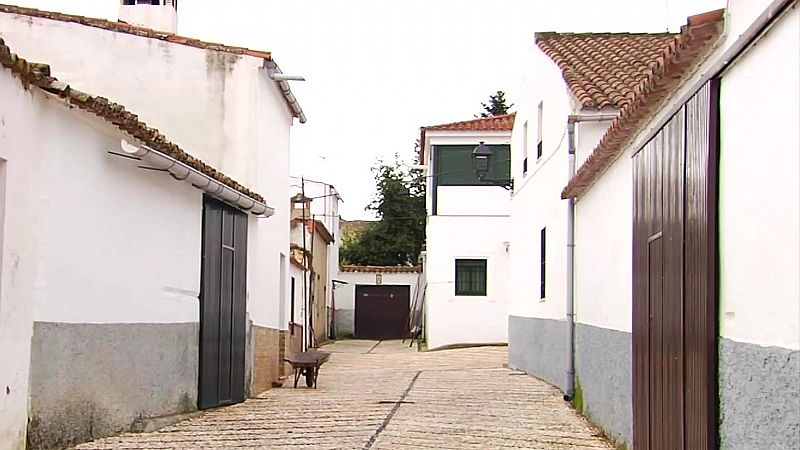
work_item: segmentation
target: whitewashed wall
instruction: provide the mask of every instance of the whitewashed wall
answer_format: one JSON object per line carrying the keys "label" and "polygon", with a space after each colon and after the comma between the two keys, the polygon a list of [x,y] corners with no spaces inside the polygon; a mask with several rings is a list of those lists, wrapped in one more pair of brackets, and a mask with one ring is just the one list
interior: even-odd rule
{"label": "whitewashed wall", "polygon": [[32,321],[100,323],[169,323],[198,322],[202,196],[198,190],[158,172],[146,172],[136,167],[136,162],[106,153],[117,148],[125,136],[98,118],[78,110],[71,110],[37,89],[23,91],[5,69],[0,74],[0,157],[6,160],[5,221],[3,228],[3,271],[0,288],[0,333],[5,357],[0,373],[0,383],[15,395],[0,396],[5,404],[0,413],[0,448],[18,438],[27,421],[27,387]]}
{"label": "whitewashed wall", "polygon": [[28,130],[33,129],[40,120],[37,116],[44,107],[40,99],[24,89],[4,68],[0,73],[0,249],[0,353],[2,360],[0,367],[0,450],[25,449],[25,433],[27,424],[29,367],[33,314],[33,297],[36,290],[36,258],[40,244],[38,231],[49,215],[43,207],[40,193],[48,181],[42,174],[45,168],[41,164],[45,151],[42,145],[32,142]]}
{"label": "whitewashed wall", "polygon": [[[486,343],[505,343],[508,339],[507,319],[508,291],[508,243],[510,239],[509,218],[511,203],[509,191],[497,186],[439,186],[437,190],[437,215],[432,215],[432,199],[428,194],[428,220],[426,228],[426,260],[425,275],[427,279],[425,306],[425,327],[427,346],[431,348],[457,344]],[[433,174],[438,169],[430,163],[432,145],[477,145],[481,141],[488,145],[510,144],[510,132],[478,132],[428,131],[426,135],[426,163],[428,167],[428,192],[432,191]],[[487,296],[455,296],[455,260],[463,258],[487,259]]]}
{"label": "whitewashed wall", "polygon": [[[426,267],[427,287],[425,304],[426,314],[426,342],[431,349],[447,345],[477,343],[507,343],[508,270],[508,255],[506,245],[509,233],[509,217],[474,217],[466,216],[454,217],[432,216],[428,220],[426,246]],[[462,258],[487,258],[487,296],[455,296],[455,259]]]}
{"label": "whitewashed wall", "polygon": [[626,154],[616,161],[585,195],[576,202],[575,213],[575,241],[574,276],[576,322],[619,331],[631,332],[632,296],[632,173],[630,154]]}
{"label": "whitewashed wall", "polygon": [[[248,238],[248,311],[255,324],[276,328],[280,326],[280,253],[288,254],[288,201],[289,195],[288,160],[291,114],[276,84],[268,78],[260,58],[207,50],[70,23],[10,14],[0,14],[0,34],[11,48],[29,60],[51,64],[53,75],[79,89],[109,98],[139,115],[141,120],[158,129],[185,150],[262,195],[276,211],[270,219],[250,219]],[[48,36],[41,39],[32,36]]]}
{"label": "whitewashed wall", "polygon": [[[797,77],[800,66],[800,12],[795,8],[771,30],[769,34],[739,60],[723,75],[721,87],[721,150],[719,187],[720,217],[720,296],[721,336],[741,342],[795,349],[800,348],[800,214],[800,140],[797,126],[800,122],[800,84]],[[768,70],[780,67],[786,70]]]}
{"label": "whitewashed wall", "polygon": [[[535,46],[531,59],[533,69],[528,71],[523,99],[519,104],[512,139],[512,173],[515,179],[515,188],[511,204],[512,211],[510,261],[510,295],[509,314],[513,316],[565,320],[566,248],[566,201],[560,199],[560,193],[568,179],[567,117],[572,113],[571,99],[558,67]],[[540,230],[546,227],[546,297],[540,299]],[[542,102],[542,156],[537,160],[536,154],[538,119],[538,105]],[[528,124],[528,171],[524,177],[522,171],[525,125],[526,120]]]}

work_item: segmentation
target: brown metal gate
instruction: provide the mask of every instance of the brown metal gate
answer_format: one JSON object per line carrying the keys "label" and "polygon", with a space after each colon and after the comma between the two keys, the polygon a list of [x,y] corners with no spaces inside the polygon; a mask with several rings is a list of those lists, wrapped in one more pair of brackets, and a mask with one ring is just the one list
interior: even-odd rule
{"label": "brown metal gate", "polygon": [[354,333],[355,337],[363,339],[401,339],[406,337],[409,311],[410,307],[410,286],[394,285],[357,285],[355,292],[355,328]]}
{"label": "brown metal gate", "polygon": [[716,255],[716,240],[718,136],[718,83],[715,79],[699,91],[634,158],[633,247],[634,260],[633,337],[633,392],[634,448],[642,450],[716,449],[717,433],[716,338],[717,334]]}

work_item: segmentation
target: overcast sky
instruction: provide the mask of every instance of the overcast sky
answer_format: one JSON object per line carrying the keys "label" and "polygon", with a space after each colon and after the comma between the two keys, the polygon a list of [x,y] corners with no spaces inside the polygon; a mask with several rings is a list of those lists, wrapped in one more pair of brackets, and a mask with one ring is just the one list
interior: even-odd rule
{"label": "overcast sky", "polygon": [[[410,160],[420,126],[472,119],[492,92],[502,89],[513,103],[528,68],[527,61],[536,31],[611,32],[677,31],[689,15],[724,7],[725,0],[492,0],[393,0],[180,0],[178,13],[179,33],[186,36],[269,51],[285,73],[306,76],[307,82],[292,82],[292,88],[308,118],[307,124],[294,123],[292,134],[292,173],[334,184],[344,199],[341,211],[344,219],[369,218],[364,209],[375,189],[370,169],[378,158],[391,159],[395,152]],[[119,0],[17,0],[20,5],[116,20]]]}

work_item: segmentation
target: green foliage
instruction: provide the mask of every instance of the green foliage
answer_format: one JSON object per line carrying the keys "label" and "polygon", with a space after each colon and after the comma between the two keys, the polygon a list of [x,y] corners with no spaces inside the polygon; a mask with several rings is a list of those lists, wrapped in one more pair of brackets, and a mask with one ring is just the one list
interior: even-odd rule
{"label": "green foliage", "polygon": [[371,203],[366,209],[375,213],[379,220],[361,230],[357,234],[344,237],[340,250],[340,259],[342,264],[366,265],[416,265],[425,237],[426,208],[425,203],[425,178],[421,174],[413,172],[400,160],[399,156],[395,156],[395,161],[390,164],[380,161],[373,169],[377,190]]}
{"label": "green foliage", "polygon": [[480,113],[479,117],[485,118],[486,117],[508,114],[510,108],[514,106],[514,104],[506,105],[505,93],[499,90],[494,94],[490,95],[489,103],[480,103],[485,111]]}
{"label": "green foliage", "polygon": [[579,412],[582,413],[584,412],[584,404],[583,393],[581,385],[580,380],[576,374],[575,379],[575,388],[574,386],[575,391],[571,403],[572,407]]}

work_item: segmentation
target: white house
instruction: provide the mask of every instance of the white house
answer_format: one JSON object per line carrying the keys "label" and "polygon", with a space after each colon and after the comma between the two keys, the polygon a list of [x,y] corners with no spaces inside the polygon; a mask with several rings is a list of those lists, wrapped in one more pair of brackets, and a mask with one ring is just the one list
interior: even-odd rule
{"label": "white house", "polygon": [[[0,297],[0,346],[7,357],[0,369],[5,395],[0,397],[0,449],[24,446],[26,431],[32,448],[59,447],[132,429],[134,422],[243,400],[246,394],[266,389],[278,372],[280,332],[288,327],[280,317],[288,285],[289,129],[295,117],[306,120],[286,82],[274,79],[279,70],[269,53],[203,42],[120,23],[10,6],[0,6],[1,59],[0,144],[4,182],[3,270]],[[236,343],[229,354],[213,350],[227,340]],[[216,266],[227,268],[221,280]],[[13,57],[9,47],[27,59]],[[48,62],[48,67],[26,61]],[[64,74],[60,82],[50,75]]]}
{"label": "white house", "polygon": [[[508,189],[510,159],[509,151],[514,115],[510,114],[422,128],[420,163],[427,167],[427,195],[426,256],[423,264],[426,283],[425,310],[425,331],[428,348],[435,348],[458,344],[507,343],[507,317],[510,226],[510,195]],[[493,153],[489,170],[484,180],[479,179],[473,167],[472,152],[482,141]]]}
{"label": "white house", "polygon": [[[636,449],[659,448],[797,448],[800,443],[800,353],[799,219],[800,213],[800,139],[795,125],[800,121],[800,26],[796,1],[730,1],[727,9],[693,16],[675,36],[537,34],[536,78],[529,105],[520,107],[512,147],[516,167],[524,146],[523,123],[537,120],[536,108],[544,98],[544,162],[531,177],[532,193],[514,192],[511,282],[521,290],[513,295],[510,311],[510,364],[554,383],[613,439]],[[547,228],[545,268],[546,295],[540,303],[535,286],[523,285],[525,270],[520,264],[538,254],[536,246],[520,250],[525,228]],[[640,44],[632,45],[637,39],[666,43],[659,52],[639,57],[649,68],[620,67]],[[616,113],[613,122],[585,122],[586,106],[601,107],[604,94],[617,110],[602,109],[595,114]],[[563,230],[553,237],[546,213],[523,211],[541,202],[553,204]],[[564,177],[537,188],[538,179],[555,160]],[[555,107],[557,117],[550,123],[548,92],[563,92]],[[569,148],[575,149],[578,169],[568,179]],[[569,244],[570,200],[574,201],[574,246]],[[565,136],[565,145],[548,147],[548,134]],[[574,249],[573,277],[568,276],[570,249]],[[604,129],[585,133],[584,124]],[[571,311],[575,321],[574,332],[568,326]],[[550,295],[551,280],[559,287]]]}
{"label": "white house", "polygon": [[421,317],[421,300],[423,280],[420,266],[368,266],[342,265],[335,279],[334,292],[334,316],[335,330],[337,338],[350,336],[363,339],[404,339],[408,337],[410,320]]}

